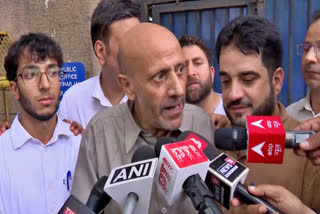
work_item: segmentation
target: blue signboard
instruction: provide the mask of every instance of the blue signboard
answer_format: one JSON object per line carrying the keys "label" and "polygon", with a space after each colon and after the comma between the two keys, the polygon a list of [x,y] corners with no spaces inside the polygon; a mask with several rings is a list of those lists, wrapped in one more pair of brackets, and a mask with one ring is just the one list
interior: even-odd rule
{"label": "blue signboard", "polygon": [[68,62],[63,64],[62,68],[65,72],[64,79],[59,82],[61,83],[60,90],[61,90],[60,95],[60,100],[62,99],[63,95],[67,89],[76,84],[80,82],[85,80],[85,68],[83,63],[79,62]]}

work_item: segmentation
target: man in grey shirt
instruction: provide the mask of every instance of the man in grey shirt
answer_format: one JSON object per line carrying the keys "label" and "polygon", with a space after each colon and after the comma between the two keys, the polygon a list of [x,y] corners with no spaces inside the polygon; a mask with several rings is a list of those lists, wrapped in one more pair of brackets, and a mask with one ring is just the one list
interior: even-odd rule
{"label": "man in grey shirt", "polygon": [[[128,97],[129,101],[96,114],[90,122],[82,138],[74,179],[72,193],[85,203],[90,191],[100,176],[109,175],[112,168],[129,163],[136,149],[142,145],[154,146],[157,140],[163,136],[176,136],[182,131],[191,130],[200,134],[209,140],[212,145],[214,128],[208,115],[196,106],[185,104],[186,72],[184,68],[184,61],[180,45],[175,36],[165,28],[154,24],[144,23],[135,26],[126,33],[120,43],[118,57],[120,68],[119,83]],[[197,213],[193,207],[191,200],[185,197],[179,204],[168,206],[164,199],[157,191],[154,184],[149,212],[154,213]],[[115,202],[111,202],[104,210],[108,213],[120,213],[121,209]]]}

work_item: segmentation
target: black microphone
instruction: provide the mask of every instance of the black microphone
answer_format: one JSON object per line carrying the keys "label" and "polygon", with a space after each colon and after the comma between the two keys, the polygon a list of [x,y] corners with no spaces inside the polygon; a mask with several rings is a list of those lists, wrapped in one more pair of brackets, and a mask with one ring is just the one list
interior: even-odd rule
{"label": "black microphone", "polygon": [[154,151],[157,158],[158,157],[160,156],[161,149],[163,145],[165,145],[170,144],[175,142],[174,139],[173,139],[169,137],[160,137],[156,144],[155,143],[155,147]]}
{"label": "black microphone", "polygon": [[218,153],[216,148],[211,144],[209,142],[206,138],[197,133],[190,131],[184,131],[178,136],[177,141],[191,140],[196,143],[196,144],[200,149],[207,157],[210,161],[217,157]]}
{"label": "black microphone", "polygon": [[108,178],[107,176],[102,176],[96,183],[92,189],[88,198],[86,205],[88,208],[96,213],[100,213],[106,206],[111,200],[111,197],[104,191],[104,187]]}
{"label": "black microphone", "polygon": [[[216,147],[223,150],[236,151],[243,150],[247,149],[248,144],[248,132],[246,128],[240,127],[224,127],[226,128],[221,128],[215,131],[215,143]],[[309,131],[286,131],[285,140],[285,148],[299,148],[299,143],[303,141],[312,136],[316,132],[311,130]]]}
{"label": "black microphone", "polygon": [[73,213],[80,214],[96,214],[96,213],[86,207],[79,199],[72,195],[70,195],[59,211],[58,214],[75,214]]}
{"label": "black microphone", "polygon": [[209,160],[202,152],[195,142],[191,140],[187,140],[175,143],[170,138],[164,137],[159,139],[155,146],[155,152],[159,159],[156,177],[156,183],[158,188],[170,206],[180,200],[183,192],[190,198],[196,210],[198,210],[200,214],[212,214],[216,213],[218,214],[222,213],[218,206],[215,204],[213,195],[208,189],[201,177],[205,177],[208,167]]}
{"label": "black microphone", "polygon": [[132,163],[149,159],[156,158],[155,150],[151,146],[143,145],[144,146],[140,146],[135,152],[132,157],[131,162]]}
{"label": "black microphone", "polygon": [[246,178],[249,171],[249,169],[226,154],[222,153],[222,154],[211,162],[206,179],[206,183],[210,190],[212,191],[215,198],[219,203],[228,209],[230,209],[230,202],[234,196],[238,197],[243,203],[250,204],[262,204],[266,206],[269,213],[281,213],[279,210],[263,199],[253,195],[248,192],[247,187],[242,184]]}
{"label": "black microphone", "polygon": [[85,206],[79,199],[72,195],[70,195],[62,207],[59,211],[58,214],[71,214],[75,213],[80,214],[95,214],[100,213],[101,210],[110,202],[111,198],[103,189],[108,177],[106,176],[102,176],[96,183],[92,189],[87,202]]}

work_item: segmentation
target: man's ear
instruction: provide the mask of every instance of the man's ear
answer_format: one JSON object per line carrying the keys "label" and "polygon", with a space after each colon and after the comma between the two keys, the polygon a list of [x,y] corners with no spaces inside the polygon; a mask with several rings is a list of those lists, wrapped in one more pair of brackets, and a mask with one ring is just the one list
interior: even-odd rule
{"label": "man's ear", "polygon": [[103,66],[106,62],[107,48],[105,44],[101,40],[97,40],[95,43],[94,48],[94,50],[100,65]]}
{"label": "man's ear", "polygon": [[13,81],[10,81],[9,84],[9,88],[11,92],[17,101],[19,101],[20,97],[20,92],[18,88],[17,82]]}
{"label": "man's ear", "polygon": [[212,81],[213,84],[214,80],[215,71],[213,66],[210,66],[210,70]]}
{"label": "man's ear", "polygon": [[126,75],[124,74],[119,74],[117,78],[118,80],[118,82],[125,94],[127,95],[128,99],[132,101],[135,100],[136,95],[133,86],[131,79]]}
{"label": "man's ear", "polygon": [[284,72],[282,68],[280,67],[278,67],[274,72],[272,78],[272,82],[276,95],[279,95],[281,91],[283,83],[284,77]]}

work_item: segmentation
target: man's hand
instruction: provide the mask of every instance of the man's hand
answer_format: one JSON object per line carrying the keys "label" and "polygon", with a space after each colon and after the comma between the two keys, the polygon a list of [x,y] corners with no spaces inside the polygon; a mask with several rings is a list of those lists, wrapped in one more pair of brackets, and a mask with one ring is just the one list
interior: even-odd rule
{"label": "man's hand", "polygon": [[[320,133],[317,133],[304,141],[300,143],[299,147],[301,148],[295,150],[295,154],[311,159],[312,163],[317,166],[320,166]],[[320,117],[316,117],[309,120],[305,121],[297,127],[296,126],[295,130],[309,130],[320,131]]]}
{"label": "man's hand", "polygon": [[80,134],[82,135],[84,131],[83,127],[81,125],[74,121],[73,122],[69,121],[71,120],[63,119],[64,122],[71,124],[70,127],[70,131],[73,132],[74,135],[76,136]]}
{"label": "man's hand", "polygon": [[11,127],[11,123],[7,121],[5,121],[1,124],[0,129],[0,136],[8,129]]}
{"label": "man's hand", "polygon": [[231,124],[231,123],[228,118],[227,116],[219,114],[215,114],[213,112],[211,115],[210,114],[211,120],[214,125],[216,129],[222,128],[228,126],[232,125]]}
{"label": "man's hand", "polygon": [[[259,185],[257,186],[249,186],[248,191],[255,196],[262,197],[275,207],[281,211],[286,214],[302,214],[300,213],[309,214],[314,214],[316,213],[306,206],[294,195],[282,186],[270,185]],[[255,205],[248,205],[246,213],[253,214],[260,214],[267,213],[267,208],[261,204]],[[237,199],[235,197],[232,201],[232,206],[238,206],[242,203]]]}

